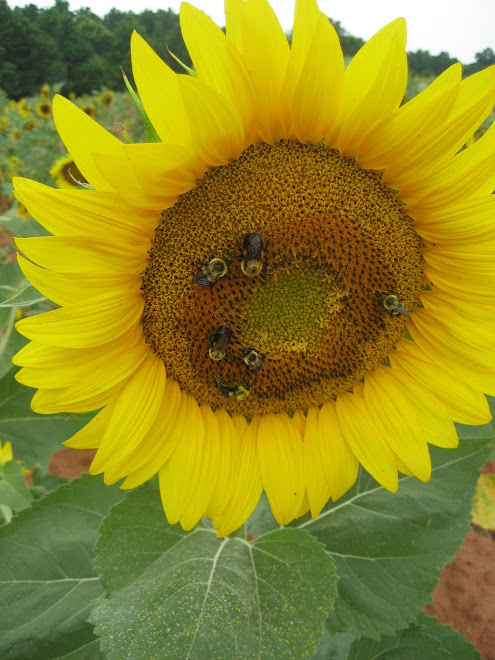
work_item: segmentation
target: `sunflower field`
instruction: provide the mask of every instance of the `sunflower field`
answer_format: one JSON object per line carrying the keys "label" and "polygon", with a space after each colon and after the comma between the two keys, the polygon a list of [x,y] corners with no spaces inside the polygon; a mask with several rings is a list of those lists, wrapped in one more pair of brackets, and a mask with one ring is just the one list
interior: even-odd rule
{"label": "sunflower field", "polygon": [[[0,596],[0,657],[9,660],[297,659],[334,660],[472,660],[485,657],[460,633],[424,613],[443,569],[453,558],[472,525],[489,537],[495,527],[495,476],[479,473],[494,455],[495,363],[493,292],[495,244],[495,65],[465,78],[457,61],[436,79],[407,74],[405,21],[392,21],[345,62],[337,34],[314,0],[297,2],[290,47],[267,0],[228,3],[226,34],[192,4],[181,5],[181,30],[192,61],[180,75],[170,69],[136,32],[130,40],[135,87],[80,96],[44,83],[37,95],[13,100],[0,95]],[[63,445],[92,458],[88,473],[73,480],[55,473],[52,460]]]}

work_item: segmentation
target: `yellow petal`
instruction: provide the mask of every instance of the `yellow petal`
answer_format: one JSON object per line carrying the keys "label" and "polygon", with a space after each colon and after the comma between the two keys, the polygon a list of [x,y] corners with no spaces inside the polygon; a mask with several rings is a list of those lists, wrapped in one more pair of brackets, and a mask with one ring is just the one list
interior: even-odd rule
{"label": "yellow petal", "polygon": [[347,393],[341,394],[337,397],[336,408],[339,425],[347,442],[357,459],[371,475],[375,479],[389,491],[396,492],[398,487],[398,476],[393,454],[389,446],[383,438],[382,433],[376,426],[366,407],[362,392],[362,386],[359,384],[355,386],[353,394]]}
{"label": "yellow petal", "polygon": [[112,154],[95,152],[91,155],[98,170],[128,204],[142,209],[161,210],[168,208],[174,204],[178,197],[162,195],[160,189],[156,190],[156,195],[146,192],[137,177],[129,161],[127,154],[123,150],[118,154]]}
{"label": "yellow petal", "polygon": [[111,467],[113,468],[107,473],[116,481],[128,475],[120,487],[124,489],[133,488],[147,481],[161,469],[169,459],[178,443],[183,439],[183,432],[187,422],[188,396],[182,391],[175,380],[168,378],[165,385],[164,399],[154,424],[139,446],[126,453],[121,452],[121,459]]}
{"label": "yellow petal", "polygon": [[77,369],[87,363],[104,356],[106,352],[122,350],[132,347],[143,341],[141,328],[137,327],[125,333],[115,340],[104,345],[85,349],[58,348],[44,345],[34,341],[28,343],[12,359],[13,363],[20,366],[31,367],[37,370],[51,370],[69,374],[73,366],[76,371],[76,377],[68,383],[62,385],[72,384],[77,378]]}
{"label": "yellow petal", "polygon": [[193,152],[196,156],[209,165],[224,165],[230,161],[236,159],[247,145],[244,131],[240,116],[235,106],[231,106],[220,94],[196,78],[181,75],[178,80],[185,107],[190,119],[193,142]]}
{"label": "yellow petal", "polygon": [[157,212],[137,208],[128,204],[115,193],[104,193],[93,190],[60,190],[51,188],[40,183],[18,177],[13,178],[16,196],[43,227],[53,234],[61,236],[92,236],[111,241],[122,241],[132,244],[142,242],[144,237],[152,238],[161,215]]}
{"label": "yellow petal", "polygon": [[237,435],[232,419],[224,409],[219,409],[215,413],[219,427],[219,431],[221,444],[221,449],[218,461],[218,474],[210,500],[204,514],[207,518],[215,518],[225,511],[229,503],[231,494],[231,490],[235,472],[238,468],[238,461],[241,442]]}
{"label": "yellow petal", "polygon": [[[24,348],[16,358],[16,363],[23,362],[29,365],[20,370],[15,376],[16,380],[31,387],[47,389],[56,388],[68,388],[91,378],[95,373],[95,388],[96,386],[96,373],[110,382],[122,368],[130,373],[135,359],[137,367],[149,349],[141,338],[139,345],[132,341],[132,333],[104,345],[87,349],[74,349],[43,346],[33,342],[25,348],[32,349],[26,352]],[[127,362],[127,367],[122,365]]]}
{"label": "yellow petal", "polygon": [[225,4],[227,38],[234,43],[241,54],[252,79],[257,113],[257,135],[261,141],[272,143],[282,137],[282,130],[280,120],[280,94],[289,59],[289,46],[285,35],[272,8],[266,0],[233,1],[227,0]]}
{"label": "yellow petal", "polygon": [[493,221],[495,214],[495,196],[488,196],[479,198],[451,206],[442,207],[426,213],[417,215],[415,219],[415,228],[421,237],[432,242],[440,242],[448,245],[457,243],[461,244],[469,244],[481,241],[495,239],[495,225]]}
{"label": "yellow petal", "polygon": [[55,125],[60,136],[80,172],[84,177],[96,190],[114,192],[113,187],[101,174],[96,167],[91,156],[92,152],[103,152],[116,155],[122,152],[122,143],[75,105],[60,95],[55,95],[53,102],[53,113]]}
{"label": "yellow petal", "polygon": [[150,352],[149,346],[143,345],[129,349],[119,355],[117,360],[112,354],[107,360],[102,359],[98,364],[94,365],[92,373],[83,375],[75,382],[58,393],[54,394],[50,404],[50,410],[60,412],[69,411],[73,412],[91,410],[95,409],[93,403],[95,397],[103,396],[118,390],[117,386],[124,387],[124,383],[139,367]]}
{"label": "yellow petal", "polygon": [[258,433],[258,458],[262,482],[274,516],[279,524],[286,525],[294,518],[301,505],[305,491],[303,469],[303,446],[301,436],[287,415],[282,414],[264,414],[260,422]]}
{"label": "yellow petal", "polygon": [[119,383],[104,391],[89,397],[81,401],[64,401],[66,388],[62,388],[53,390],[39,389],[35,394],[31,402],[31,407],[33,411],[40,414],[69,413],[79,413],[90,412],[101,408],[110,403],[121,390],[125,382]]}
{"label": "yellow petal", "polygon": [[438,366],[426,360],[424,355],[416,344],[412,342],[401,342],[397,351],[390,352],[390,360],[392,365],[401,369],[409,375],[407,376],[431,391],[431,396],[439,399],[448,413],[454,421],[464,424],[475,425],[488,423],[491,418],[489,407],[485,397],[478,391],[470,387]]}
{"label": "yellow petal", "polygon": [[191,151],[192,146],[191,131],[189,121],[179,88],[177,74],[166,65],[163,61],[139,35],[134,31],[131,38],[131,47],[133,74],[140,97],[147,114],[160,138],[166,143],[179,145]]}
{"label": "yellow petal", "polygon": [[471,302],[478,301],[483,305],[489,304],[495,302],[495,289],[491,283],[479,278],[468,278],[464,275],[459,275],[454,272],[450,272],[446,274],[444,270],[440,271],[426,264],[424,268],[424,273],[431,284],[434,290],[438,289],[460,299]]}
{"label": "yellow petal", "polygon": [[375,169],[386,169],[391,167],[400,172],[411,166],[431,138],[438,133],[439,124],[444,123],[457,97],[462,73],[461,63],[456,63],[434,80],[429,87],[399,108],[392,116],[387,118],[370,131],[356,151],[356,159],[361,167]]}
{"label": "yellow petal", "polygon": [[495,187],[495,123],[490,128],[479,140],[446,163],[444,163],[434,172],[424,170],[416,177],[408,176],[408,187],[394,183],[400,190],[400,199],[408,204],[407,212],[413,217],[417,214],[422,214],[430,209],[434,210],[444,206],[491,194]]}
{"label": "yellow petal", "polygon": [[69,306],[34,316],[25,318],[17,322],[16,329],[22,334],[30,339],[35,339],[41,343],[49,345],[71,348],[88,348],[106,343],[120,336],[137,325],[141,318],[144,302],[142,295],[131,296],[126,292],[120,295],[108,294],[96,296],[73,307]]}
{"label": "yellow petal", "polygon": [[247,144],[251,141],[254,132],[255,114],[255,106],[253,102],[253,89],[251,81],[240,55],[221,29],[207,16],[203,12],[187,2],[182,2],[180,9],[180,24],[183,37],[198,77],[202,81],[217,92],[234,108],[239,109]]}
{"label": "yellow petal", "polygon": [[188,397],[188,405],[187,420],[183,436],[178,443],[172,455],[166,464],[160,469],[159,474],[160,493],[163,507],[169,524],[175,524],[181,519],[189,504],[200,475],[204,452],[205,424],[199,408],[193,397]]}
{"label": "yellow petal", "polygon": [[177,145],[166,145],[162,143],[144,143],[140,144],[129,144],[124,146],[128,161],[144,191],[152,196],[172,198],[185,193],[195,186],[199,178],[204,174],[206,167],[201,161],[195,160],[191,154]]}
{"label": "yellow petal", "polygon": [[435,310],[441,313],[443,312],[459,314],[472,323],[476,324],[476,331],[480,326],[489,328],[493,326],[494,320],[493,307],[489,300],[484,303],[476,300],[463,300],[437,290],[435,291],[422,291],[420,298],[422,305],[427,308]]}
{"label": "yellow petal", "polygon": [[318,421],[318,436],[320,452],[327,481],[332,499],[337,500],[349,490],[354,484],[358,475],[359,463],[345,439],[338,421],[335,403],[331,401],[321,405]]}
{"label": "yellow petal", "polygon": [[42,237],[18,238],[15,243],[19,249],[26,257],[40,266],[51,270],[68,273],[108,273],[123,272],[140,273],[146,265],[147,259],[146,251],[139,246],[124,245],[109,241],[99,240],[86,236],[77,237],[73,236],[44,236]]}
{"label": "yellow petal", "polygon": [[404,391],[397,379],[394,378],[390,368],[379,367],[375,372],[367,375],[364,382],[364,397],[369,412],[385,440],[394,452],[411,471],[414,475],[423,481],[429,481],[431,474],[431,464],[427,445],[416,413],[408,398],[408,390]]}
{"label": "yellow petal", "polygon": [[98,277],[89,275],[59,273],[41,268],[29,261],[18,255],[18,263],[22,271],[31,284],[42,294],[59,305],[69,305],[107,292],[122,293],[126,291],[132,292],[131,295],[140,293],[141,277],[136,274],[119,273],[115,274],[102,274]]}
{"label": "yellow petal", "polygon": [[306,487],[311,510],[311,514],[314,519],[319,514],[330,497],[330,490],[327,481],[320,452],[318,432],[318,416],[319,412],[317,408],[311,407],[308,411],[305,433],[304,434],[304,470]]}
{"label": "yellow petal", "polygon": [[233,482],[230,502],[227,510],[213,520],[214,528],[218,529],[217,537],[223,537],[243,525],[256,506],[263,490],[258,462],[257,449],[257,434],[260,416],[254,415],[244,434],[238,460],[238,469]]}
{"label": "yellow petal", "polygon": [[[413,339],[432,362],[457,377],[470,386],[487,394],[495,395],[495,378],[492,370],[480,366],[478,355],[478,361],[471,360],[471,355],[478,353],[477,346],[469,344],[469,337],[467,343],[461,340],[460,344],[452,334],[440,327],[440,332],[437,338],[438,320],[429,329],[422,321],[420,330],[415,323],[416,319],[411,318],[408,329]],[[420,310],[424,313],[432,310]]]}
{"label": "yellow petal", "polygon": [[478,365],[483,368],[495,368],[494,336],[493,329],[490,333],[490,341],[480,343],[479,336],[473,336],[472,329],[467,321],[454,313],[448,314],[438,314],[432,309],[421,309],[416,311],[412,320],[415,326],[425,338],[430,340],[435,348],[446,352],[450,352],[469,363]]}
{"label": "yellow petal", "polygon": [[407,80],[407,58],[405,50],[406,34],[404,19],[397,19],[384,28],[368,41],[351,61],[345,73],[342,112],[342,125],[336,138],[329,140],[329,147],[335,143],[341,154],[354,155],[358,149],[361,142],[373,128],[397,110],[403,97]]}
{"label": "yellow petal", "polygon": [[100,444],[115,406],[115,400],[104,408],[78,432],[62,444],[68,447],[78,449],[96,449]]}
{"label": "yellow petal", "polygon": [[[454,155],[489,114],[493,106],[495,98],[495,66],[484,70],[460,82],[458,93],[452,110],[443,122],[438,123],[436,132],[424,139],[413,153],[408,153],[389,165],[383,176],[383,182],[395,189],[401,190],[404,195],[422,190],[419,181],[428,181],[432,171],[441,172],[447,159]],[[425,167],[425,163],[431,164]],[[451,99],[447,98],[448,104]]]}
{"label": "yellow petal", "polygon": [[223,440],[220,435],[220,428],[215,414],[209,406],[201,406],[200,411],[203,418],[205,429],[204,448],[200,471],[197,481],[193,486],[193,493],[188,505],[180,519],[181,526],[187,531],[193,528],[203,515],[211,499],[216,485],[223,448]]}
{"label": "yellow petal", "polygon": [[291,108],[292,122],[291,131],[300,142],[316,142],[333,133],[339,115],[344,78],[344,61],[337,33],[327,18],[321,12],[318,17],[315,30],[299,80],[296,86]]}
{"label": "yellow petal", "polygon": [[295,7],[294,22],[290,52],[287,68],[280,95],[281,120],[284,136],[288,138],[294,138],[292,126],[292,106],[295,96],[295,91],[308,56],[308,52],[319,20],[320,12],[316,0],[296,0]]}
{"label": "yellow petal", "polygon": [[142,441],[154,423],[162,403],[166,377],[163,362],[150,351],[146,358],[130,378],[116,400],[115,406],[97,453],[90,467],[90,474],[97,474],[104,471],[119,459],[119,452],[126,448],[138,446]]}

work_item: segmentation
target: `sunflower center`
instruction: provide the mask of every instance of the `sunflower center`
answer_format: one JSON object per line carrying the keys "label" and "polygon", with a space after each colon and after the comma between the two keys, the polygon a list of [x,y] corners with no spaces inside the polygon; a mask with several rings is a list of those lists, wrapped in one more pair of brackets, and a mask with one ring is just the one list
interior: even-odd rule
{"label": "sunflower center", "polygon": [[282,141],[273,146],[265,144],[250,146],[236,161],[211,170],[171,208],[164,211],[149,254],[150,260],[143,279],[145,306],[143,321],[145,337],[165,363],[168,375],[201,403],[245,414],[290,411],[320,404],[349,389],[382,362],[405,332],[407,317],[419,299],[423,281],[421,242],[394,191],[382,185],[379,174],[358,168],[355,161],[323,146]]}

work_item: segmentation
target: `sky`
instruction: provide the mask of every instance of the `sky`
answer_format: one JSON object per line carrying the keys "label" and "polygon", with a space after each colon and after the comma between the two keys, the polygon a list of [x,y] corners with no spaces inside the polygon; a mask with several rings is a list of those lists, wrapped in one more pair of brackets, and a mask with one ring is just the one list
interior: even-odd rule
{"label": "sky", "polygon": [[[444,50],[466,64],[475,60],[475,53],[489,47],[495,51],[495,0],[319,0],[319,7],[326,15],[337,21],[351,34],[366,40],[387,23],[400,16],[406,17],[408,27],[408,38],[407,49],[414,51],[419,49],[428,50],[434,55]],[[133,11],[138,13],[145,9],[158,10],[171,8],[178,13],[181,0],[142,0],[138,3],[134,0],[68,0],[71,11],[88,6],[95,14],[103,16],[115,5],[121,11]],[[285,31],[291,30],[295,0],[269,0]],[[192,4],[202,9],[220,25],[224,26],[223,0],[192,0]],[[7,0],[10,6],[22,6],[33,3],[40,7],[48,7],[54,4],[53,0]]]}

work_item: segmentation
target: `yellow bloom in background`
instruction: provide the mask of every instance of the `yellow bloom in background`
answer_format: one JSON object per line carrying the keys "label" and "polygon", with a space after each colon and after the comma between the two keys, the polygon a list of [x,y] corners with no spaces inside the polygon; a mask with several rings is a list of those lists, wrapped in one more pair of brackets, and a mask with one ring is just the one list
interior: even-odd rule
{"label": "yellow bloom in background", "polygon": [[41,102],[36,105],[36,110],[37,114],[43,117],[47,118],[51,116],[52,112],[52,107],[50,103],[45,101]]}
{"label": "yellow bloom in background", "polygon": [[17,213],[20,218],[23,222],[25,222],[29,220],[31,216],[26,208],[23,204],[18,204],[17,207]]}
{"label": "yellow bloom in background", "polygon": [[41,88],[40,91],[40,97],[46,100],[49,100],[50,96],[50,86],[46,83],[44,83]]}
{"label": "yellow bloom in background", "polygon": [[90,103],[89,104],[85,104],[82,108],[83,112],[85,112],[88,116],[92,117],[92,118],[96,116],[96,109],[94,105]]}
{"label": "yellow bloom in background", "polygon": [[103,93],[102,98],[101,100],[104,107],[109,107],[113,105],[114,103],[114,99],[115,95],[113,91],[111,90],[110,90]]}
{"label": "yellow bloom in background", "polygon": [[29,131],[36,127],[36,122],[33,120],[28,120],[24,126],[25,131]]}
{"label": "yellow bloom in background", "polygon": [[7,441],[2,447],[2,443],[0,441],[0,464],[2,467],[6,463],[13,460],[13,453],[11,443]]}
{"label": "yellow bloom in background", "polygon": [[398,470],[427,482],[431,473],[428,443],[451,449],[459,443],[453,423],[484,424],[491,418],[483,392],[495,394],[493,337],[495,128],[463,152],[458,151],[492,109],[495,99],[495,66],[461,81],[461,64],[453,65],[416,98],[400,107],[407,79],[405,22],[395,19],[365,44],[345,70],[337,33],[313,0],[297,0],[291,47],[266,0],[227,2],[226,34],[191,4],[181,4],[181,26],[198,78],[175,74],[135,32],[132,38],[133,72],[141,99],[162,143],[123,144],[63,97],[54,98],[55,124],[76,165],[95,190],[58,191],[25,179],[15,180],[16,196],[54,237],[18,239],[20,267],[32,283],[61,308],[19,321],[16,328],[32,341],[15,356],[19,381],[37,389],[31,407],[42,414],[101,410],[67,445],[98,450],[90,470],[112,484],[124,478],[123,489],[136,487],[158,473],[166,519],[190,530],[202,516],[212,517],[220,535],[231,533],[250,516],[264,488],[277,521],[283,525],[308,511],[317,516],[329,498],[338,499],[354,484],[360,463],[388,491],[398,489]]}
{"label": "yellow bloom in background", "polygon": [[72,99],[76,98],[76,93],[72,91],[68,93],[68,95],[70,99]]}
{"label": "yellow bloom in background", "polygon": [[56,183],[58,188],[73,189],[79,188],[81,183],[88,183],[77,167],[72,157],[68,154],[58,159],[50,169],[49,174]]}

